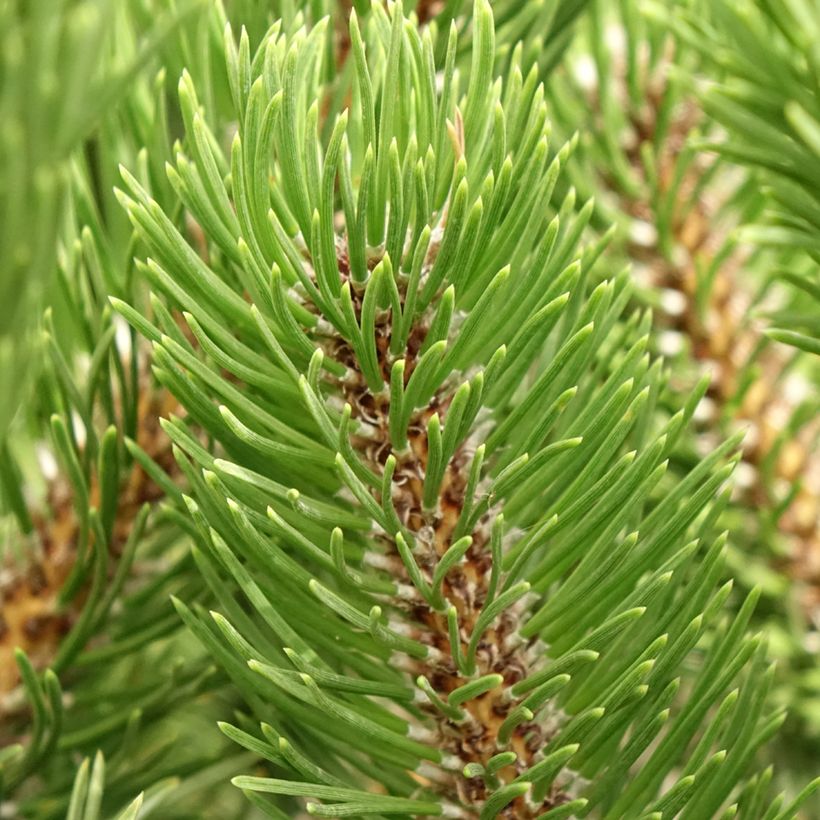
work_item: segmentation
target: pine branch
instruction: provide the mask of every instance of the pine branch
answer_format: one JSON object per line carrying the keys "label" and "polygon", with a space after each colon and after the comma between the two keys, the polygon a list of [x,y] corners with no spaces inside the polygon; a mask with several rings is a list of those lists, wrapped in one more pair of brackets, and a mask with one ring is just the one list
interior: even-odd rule
{"label": "pine branch", "polygon": [[[92,0],[61,3],[56,9],[9,0],[0,7],[3,58],[0,67],[4,83],[0,114],[5,124],[0,137],[0,244],[6,249],[0,269],[0,370],[4,400],[0,408],[0,436],[5,437],[16,409],[32,385],[30,374],[38,368],[36,320],[51,289],[55,255],[70,177],[69,158],[99,122],[108,108],[123,94],[155,53],[161,50],[198,7],[195,1],[172,7],[160,5],[146,26],[140,28],[133,20],[130,9],[107,10]],[[132,41],[114,32],[116,22],[132,35]],[[113,59],[108,54],[116,42],[119,51]]]}
{"label": "pine branch", "polygon": [[[251,3],[230,8],[246,24],[236,41],[220,4],[179,32],[153,85],[137,81],[88,147],[91,173],[75,154],[58,279],[62,298],[46,319],[48,362],[30,418],[49,418],[61,472],[40,506],[21,491],[20,441],[3,445],[3,500],[30,539],[45,543],[40,596],[12,573],[6,639],[29,641],[15,658],[32,719],[6,694],[5,735],[20,734],[0,756],[5,811],[33,817],[137,817],[139,797],[168,815],[363,816],[538,817],[794,817],[819,783],[770,802],[771,768],[756,774],[752,759],[785,719],[768,698],[774,675],[763,636],[748,633],[759,592],[739,595],[723,580],[726,539],[718,530],[741,437],[720,441],[703,458],[680,464],[703,388],[679,401],[652,349],[649,314],[629,311],[636,292],[628,272],[614,273],[600,219],[579,176],[589,136],[552,144],[544,80],[566,48],[586,1],[419,4],[408,20],[401,3],[274,3],[279,22]],[[659,229],[652,265],[683,288],[686,329],[713,356],[715,335],[704,332],[695,258],[709,253],[714,220],[737,203],[700,204],[710,178],[686,147],[692,107],[666,120],[669,93],[645,82],[631,50],[625,73],[635,128],[658,152],[620,150],[612,97],[598,95],[604,128],[593,128],[620,211],[651,215]],[[111,164],[123,161],[118,199],[134,231],[110,207]],[[592,4],[593,47],[599,70],[605,64],[599,4]],[[165,80],[183,67],[178,106],[166,111]],[[148,9],[134,5],[117,34],[130,54],[130,26]],[[625,22],[641,26],[630,0],[622,4]],[[730,338],[744,339],[750,325],[738,321]],[[679,71],[692,69],[688,56],[675,55]],[[119,317],[133,326],[125,345]]]}
{"label": "pine branch", "polygon": [[[813,455],[818,432],[811,399],[800,393],[799,363],[789,349],[767,342],[765,325],[755,315],[767,298],[769,267],[787,262],[751,249],[737,239],[738,223],[759,211],[762,205],[753,178],[729,176],[725,163],[704,156],[697,151],[706,122],[681,68],[694,62],[688,43],[676,40],[659,45],[649,57],[644,50],[666,23],[633,17],[627,8],[617,21],[624,39],[616,49],[593,49],[595,78],[585,76],[591,69],[585,54],[574,56],[575,72],[554,79],[550,91],[559,120],[574,130],[584,113],[578,99],[586,95],[596,115],[569,172],[586,197],[598,192],[604,214],[622,220],[623,249],[636,263],[636,273],[679,366],[675,379],[684,383],[693,358],[712,376],[699,421],[710,448],[726,428],[742,424],[751,430],[744,448],[744,475],[736,497],[748,508],[769,511],[757,533],[750,533],[764,551],[773,531],[783,534],[793,557],[813,554],[819,533],[817,513],[820,498]],[[597,44],[606,19],[600,10],[589,35]],[[603,191],[588,183],[600,178]],[[700,71],[697,60],[691,71]]]}
{"label": "pine branch", "polygon": [[[167,493],[180,498],[171,447],[157,421],[161,411],[176,403],[152,382],[144,345],[105,307],[108,293],[130,297],[128,225],[101,195],[112,151],[135,158],[143,140],[151,144],[160,167],[166,127],[161,71],[153,82],[131,77],[129,92],[115,109],[104,112],[85,156],[74,155],[69,163],[65,215],[61,222],[56,306],[46,314],[45,365],[38,368],[37,389],[9,439],[3,442],[0,463],[3,511],[15,514],[21,535],[4,530],[2,670],[2,811],[40,818],[65,817],[77,756],[103,750],[110,765],[105,812],[164,777],[181,775],[192,767],[192,756],[168,743],[167,722],[176,720],[174,710],[220,682],[195,651],[191,656],[168,598],[169,591],[196,593],[198,584],[191,562],[179,554],[179,525],[154,506]],[[117,60],[127,62],[136,53],[148,54],[139,28],[122,8]],[[37,439],[52,432],[51,441],[37,443],[57,463],[44,469],[44,490],[32,476],[29,434]],[[194,769],[209,765],[220,744],[200,745]],[[151,48],[163,44],[166,59],[170,49],[166,31]],[[173,656],[182,649],[188,656],[184,663]],[[153,803],[163,790],[149,789]],[[185,17],[193,28],[197,18]]]}
{"label": "pine branch", "polygon": [[[817,430],[808,358],[767,340],[765,315],[783,291],[773,275],[780,269],[805,270],[799,250],[751,247],[737,225],[758,217],[765,202],[756,177],[702,151],[714,141],[711,120],[700,111],[698,89],[711,60],[726,49],[716,45],[703,55],[703,37],[668,37],[668,10],[657,8],[645,19],[625,4],[619,14],[601,15],[567,61],[568,73],[556,75],[548,86],[560,133],[570,133],[586,121],[588,130],[567,171],[585,198],[595,193],[601,213],[622,223],[611,250],[633,257],[642,297],[653,306],[654,322],[662,331],[661,350],[671,356],[675,385],[692,380],[692,359],[709,367],[711,386],[698,413],[698,437],[684,444],[694,458],[713,447],[725,429],[748,424],[742,471],[723,519],[744,533],[743,546],[730,556],[730,568],[742,584],[764,583],[765,619],[781,636],[778,649],[778,699],[793,704],[788,733],[813,744],[812,685],[806,671],[814,667],[811,620],[817,594],[800,583],[816,576],[815,556],[818,536]],[[598,47],[605,24],[621,33]],[[813,755],[795,752],[794,768],[805,765]],[[772,759],[783,760],[783,748],[774,746]],[[577,100],[589,99],[593,118]]]}
{"label": "pine branch", "polygon": [[[326,109],[328,142],[320,143],[317,101],[325,99],[321,25],[283,35],[274,30],[253,61],[243,33],[238,51],[227,29],[227,77],[240,125],[228,158],[221,155],[189,77],[179,87],[190,158],[180,151],[170,179],[207,239],[207,254],[198,255],[141,183],[125,169],[120,200],[151,255],[138,271],[170,311],[181,310],[201,347],[118,305],[128,320],[154,343],[155,372],[188,413],[164,422],[191,488],[184,505],[197,530],[195,555],[220,611],[175,602],[181,617],[228,673],[261,726],[261,735],[227,726],[222,731],[286,771],[287,777],[235,779],[247,792],[306,798],[309,812],[325,816],[388,814],[470,817],[551,817],[594,811],[613,818],[687,806],[691,816],[712,816],[738,793],[751,753],[780,723],[766,712],[765,644],[745,632],[757,595],[752,593],[730,625],[717,620],[730,588],[717,589],[724,540],[699,550],[712,527],[711,504],[732,467],[735,437],[679,481],[657,490],[669,450],[695,405],[653,430],[641,422],[655,414],[659,373],[644,357],[641,325],[619,319],[629,295],[625,274],[600,282],[591,256],[575,248],[591,212],[568,197],[556,217],[547,204],[573,142],[548,159],[542,87],[491,82],[495,38],[489,5],[475,4],[469,83],[462,90],[452,71],[458,43],[451,33],[441,85],[433,86],[433,37],[405,24],[399,6],[374,6],[364,26],[350,19],[357,74],[348,110]],[[733,684],[743,699],[687,759],[688,742]],[[697,681],[684,699],[675,702],[680,664],[703,638]],[[683,768],[680,784],[660,796],[664,777]],[[660,731],[661,737],[641,769],[630,769]],[[718,736],[727,754],[709,753]],[[380,685],[392,708],[377,703]]]}
{"label": "pine branch", "polygon": [[773,315],[775,326],[770,332],[771,337],[816,355],[819,349],[816,319],[818,296],[816,287],[820,248],[818,241],[818,198],[820,194],[820,109],[818,105],[814,48],[818,31],[816,1],[800,5],[778,0],[772,3],[748,2],[740,8],[728,7],[715,10],[706,20],[684,13],[678,23],[681,35],[712,62],[717,47],[721,54],[718,78],[701,94],[705,111],[728,130],[727,138],[712,143],[709,147],[722,153],[728,160],[758,169],[770,189],[766,224],[749,226],[744,232],[746,239],[757,244],[784,249],[792,259],[780,282],[794,287],[794,296],[786,307]]}

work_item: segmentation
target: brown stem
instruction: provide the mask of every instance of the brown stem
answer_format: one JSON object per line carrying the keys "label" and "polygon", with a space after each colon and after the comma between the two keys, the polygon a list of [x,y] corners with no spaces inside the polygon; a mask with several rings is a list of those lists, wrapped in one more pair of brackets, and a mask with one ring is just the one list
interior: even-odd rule
{"label": "brown stem", "polygon": [[[0,606],[0,696],[10,692],[19,682],[19,674],[14,657],[15,649],[20,648],[27,654],[36,668],[44,668],[52,662],[61,641],[75,621],[84,604],[82,592],[64,608],[59,605],[60,593],[75,564],[80,533],[80,525],[75,509],[72,489],[63,476],[59,476],[49,483],[45,508],[31,515],[35,525],[34,546],[20,563],[8,565],[4,570]],[[159,416],[167,415],[178,405],[169,393],[146,383],[141,393],[138,407],[137,442],[158,464],[173,475],[176,471],[170,443],[158,423]],[[162,496],[162,491],[138,464],[133,464],[119,493],[110,546],[111,556],[116,559],[127,539],[139,511],[144,503],[154,501]],[[99,500],[98,476],[94,473],[91,480],[90,502],[93,507]]]}
{"label": "brown stem", "polygon": [[[424,708],[436,727],[439,749],[459,762],[456,772],[446,773],[444,784],[425,782],[462,806],[480,806],[491,792],[481,778],[465,778],[460,772],[467,763],[486,764],[492,756],[511,749],[517,753],[517,762],[498,773],[499,780],[507,783],[531,766],[549,739],[542,725],[532,722],[517,725],[508,744],[499,742],[499,729],[517,702],[504,696],[505,690],[532,672],[531,644],[517,638],[521,610],[513,607],[498,617],[482,637],[476,655],[476,675],[501,674],[502,685],[462,705],[468,715],[466,721],[454,722],[430,704]],[[415,412],[408,429],[408,451],[392,455],[398,459],[392,482],[392,502],[401,521],[416,541],[416,561],[429,582],[441,557],[452,543],[454,531],[462,510],[470,462],[469,443],[461,444],[447,467],[434,511],[424,510],[422,496],[428,453],[426,422],[437,411],[445,420],[452,394],[445,385],[425,407]],[[469,639],[486,599],[491,568],[490,541],[491,516],[485,515],[470,534],[473,541],[463,560],[449,571],[442,584],[443,597],[457,609],[462,652],[466,651]],[[337,385],[352,410],[352,418],[366,422],[370,433],[353,441],[365,465],[379,475],[391,450],[388,422],[389,397],[371,394],[352,351],[344,342],[336,342],[328,352],[348,366],[350,375]],[[410,662],[412,678],[423,675],[444,700],[451,691],[468,682],[459,672],[452,656],[446,614],[432,608],[416,590],[415,598],[395,602],[413,624],[412,637],[436,650],[426,659]],[[527,820],[570,799],[556,789],[537,807],[520,798],[509,805],[497,816]],[[388,312],[377,326],[377,343],[383,375],[389,374],[392,364],[389,349],[391,322]],[[428,327],[421,321],[413,330],[407,343],[405,376],[408,380]],[[392,537],[386,534],[380,541],[405,586],[414,589]],[[466,816],[477,817],[479,812],[468,808]]]}

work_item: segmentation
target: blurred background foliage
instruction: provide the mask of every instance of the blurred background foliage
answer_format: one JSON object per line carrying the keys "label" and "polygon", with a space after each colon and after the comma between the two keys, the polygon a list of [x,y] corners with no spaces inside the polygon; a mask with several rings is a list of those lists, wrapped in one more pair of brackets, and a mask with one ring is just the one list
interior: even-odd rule
{"label": "blurred background foliage", "polygon": [[767,629],[778,665],[778,699],[791,710],[785,729],[772,748],[796,779],[816,769],[820,740],[820,695],[818,613],[820,582],[820,457],[818,453],[820,360],[817,355],[820,223],[817,219],[820,105],[817,68],[820,4],[811,0],[763,0],[737,3],[687,2],[668,4],[622,0],[614,4],[592,1],[578,37],[548,85],[549,112],[560,138],[580,132],[570,174],[580,200],[595,199],[594,227],[616,226],[608,254],[631,265],[642,303],[652,309],[656,351],[666,359],[670,402],[708,373],[710,385],[696,412],[696,431],[675,454],[678,468],[687,468],[733,431],[745,430],[743,457],[718,526],[730,531],[729,570],[743,588],[759,585],[763,594],[757,616]]}
{"label": "blurred background foliage", "polygon": [[[72,166],[95,147],[94,129],[113,113],[133,86],[135,79],[161,50],[166,51],[173,33],[192,15],[196,5],[110,0],[4,0],[0,7],[0,246],[4,249],[0,263],[0,380],[0,432],[5,430],[29,386],[39,363],[37,331],[41,310],[52,292],[60,227],[66,216],[66,194],[73,174]],[[122,238],[111,232],[112,245]],[[132,136],[140,138],[139,128]]]}

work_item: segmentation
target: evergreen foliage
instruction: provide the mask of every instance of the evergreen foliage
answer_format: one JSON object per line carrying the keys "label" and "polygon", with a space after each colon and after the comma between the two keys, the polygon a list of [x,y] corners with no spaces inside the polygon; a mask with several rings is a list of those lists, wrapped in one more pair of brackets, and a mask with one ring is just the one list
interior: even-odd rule
{"label": "evergreen foliage", "polygon": [[[798,243],[765,244],[759,230],[744,225],[765,220],[770,199],[757,169],[736,167],[731,156],[717,156],[712,147],[726,138],[724,109],[718,104],[704,111],[700,98],[724,72],[730,48],[726,40],[704,44],[710,18],[736,20],[725,32],[742,31],[739,18],[718,4],[686,12],[698,33],[686,29],[683,19],[673,18],[675,36],[671,36],[667,8],[649,5],[643,17],[632,3],[593,4],[564,66],[546,86],[550,116],[559,139],[578,130],[581,138],[564,174],[582,198],[596,197],[592,222],[599,231],[615,230],[607,253],[630,261],[638,298],[653,308],[653,350],[667,357],[671,386],[685,391],[707,372],[711,377],[708,394],[670,463],[671,471],[686,471],[722,437],[746,429],[735,487],[719,523],[734,535],[728,545],[727,568],[742,588],[761,587],[755,623],[765,625],[778,666],[775,699],[789,708],[789,722],[772,754],[798,771],[805,765],[813,772],[820,717],[816,668],[816,572],[813,566],[819,535],[820,486],[817,462],[818,405],[816,361],[766,337],[769,322],[812,321],[812,304],[789,282],[816,279],[816,264]],[[788,58],[799,65],[802,51],[791,49]],[[738,129],[735,137],[745,139],[750,131]],[[808,581],[808,591],[793,579]]]}
{"label": "evergreen foliage", "polygon": [[5,399],[0,405],[0,431],[3,435],[29,381],[28,370],[36,364],[36,323],[55,264],[55,251],[65,193],[71,175],[69,159],[109,106],[122,94],[147,58],[163,45],[192,9],[190,2],[171,9],[157,3],[112,4],[89,0],[61,0],[57,3],[5,1],[0,5],[0,116],[3,122],[0,138],[0,245],[4,250],[0,283],[0,388]]}
{"label": "evergreen foliage", "polygon": [[728,137],[713,146],[729,159],[760,169],[770,195],[769,223],[748,229],[751,241],[806,252],[813,262],[782,271],[781,278],[797,289],[795,304],[775,318],[776,326],[770,331],[771,337],[820,355],[820,329],[817,324],[817,308],[820,301],[816,267],[820,260],[820,102],[817,85],[818,54],[817,44],[820,33],[820,5],[815,1],[775,0],[728,5],[719,4],[708,18],[684,15],[679,28],[686,39],[712,59],[719,55],[719,79],[704,92],[704,110],[727,129]]}
{"label": "evergreen foliage", "polygon": [[[571,75],[559,68],[577,28],[590,40],[598,78],[613,79],[602,46],[607,18],[598,2],[289,3],[176,8],[153,27],[149,15],[164,5],[137,1],[121,6],[111,36],[123,51],[98,86],[86,81],[89,104],[53,155],[62,175],[47,233],[36,272],[38,305],[55,268],[36,392],[3,445],[0,473],[9,555],[28,570],[6,589],[0,659],[4,742],[0,762],[3,810],[31,818],[257,817],[652,818],[796,818],[820,783],[799,789],[768,765],[764,750],[787,716],[770,695],[776,677],[766,638],[753,620],[760,589],[727,579],[726,510],[742,434],[726,435],[701,458],[693,419],[709,385],[704,376],[682,394],[656,350],[652,304],[659,290],[634,279],[620,228],[632,224],[622,201],[649,196],[661,255],[674,256],[679,189],[660,182],[668,135],[640,153],[641,175],[615,138],[627,115],[602,94],[602,120],[586,123]],[[803,204],[819,190],[776,167],[766,171],[783,209],[748,237],[800,249],[800,273],[784,277],[810,294],[817,225]],[[635,66],[626,83],[635,107],[653,90],[634,57],[648,41],[660,66],[659,30],[626,1],[620,8]],[[717,21],[680,14],[681,70],[694,66],[703,35],[723,37]],[[42,470],[40,501],[31,501],[31,444],[47,429],[56,466]],[[815,319],[788,315],[770,335],[811,351]],[[776,53],[787,63],[810,48],[784,25]],[[739,222],[756,217],[760,200],[744,177]],[[811,120],[785,106],[806,152],[812,150]],[[697,151],[691,146],[671,157],[672,178],[683,178]],[[757,154],[728,140],[723,154],[765,166]],[[64,51],[69,65],[98,76],[77,58],[82,39]],[[594,206],[605,179],[623,198]],[[13,266],[0,284],[26,300]],[[96,3],[63,3],[60,11],[83,15]],[[0,232],[23,237],[20,224],[2,217]],[[159,68],[153,77],[121,68],[144,63]],[[707,92],[706,111],[734,111]],[[787,70],[809,83],[803,62]],[[737,57],[719,72],[749,68]]]}

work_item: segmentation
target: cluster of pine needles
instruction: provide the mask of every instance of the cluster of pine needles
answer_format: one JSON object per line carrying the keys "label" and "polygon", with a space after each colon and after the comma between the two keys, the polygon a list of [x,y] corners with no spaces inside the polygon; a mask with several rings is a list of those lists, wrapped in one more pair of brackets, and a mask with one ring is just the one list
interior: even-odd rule
{"label": "cluster of pine needles", "polygon": [[0,0],[0,817],[42,820],[353,817],[656,820],[791,820],[820,814],[820,393],[820,0],[497,0],[234,0]]}

